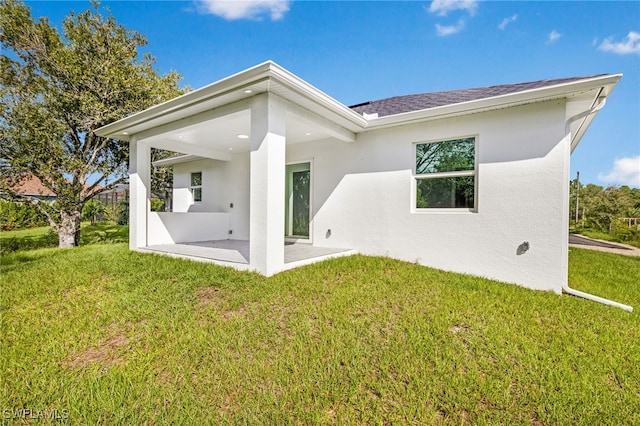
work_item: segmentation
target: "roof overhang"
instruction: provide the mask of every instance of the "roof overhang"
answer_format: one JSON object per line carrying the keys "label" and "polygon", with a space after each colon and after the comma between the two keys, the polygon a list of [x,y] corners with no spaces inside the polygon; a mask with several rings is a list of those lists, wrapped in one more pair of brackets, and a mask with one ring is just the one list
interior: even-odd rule
{"label": "roof overhang", "polygon": [[529,104],[561,99],[569,99],[584,96],[589,93],[598,92],[595,97],[586,96],[588,100],[584,105],[585,109],[592,108],[598,97],[607,97],[621,78],[622,74],[602,76],[580,80],[508,94],[432,108],[385,116],[377,118],[371,118],[368,122],[367,130],[371,130],[417,122],[448,118]]}
{"label": "roof overhang", "polygon": [[[482,99],[380,117],[372,115],[364,117],[273,62],[268,61],[206,86],[117,121],[96,130],[97,135],[128,141],[132,135],[143,132],[247,99],[258,94],[267,92],[272,93],[300,107],[299,111],[311,111],[314,115],[356,134],[367,131],[426,121],[459,116],[559,99],[567,99],[571,104],[571,111],[586,111],[594,108],[610,94],[620,79],[622,74],[599,76]],[[571,123],[573,150],[593,119],[597,110]]]}
{"label": "roof overhang", "polygon": [[357,113],[273,62],[268,61],[194,91],[190,92],[117,121],[96,130],[97,135],[128,141],[132,135],[169,123],[211,110],[267,92],[273,93],[325,118],[353,132],[366,128],[367,120]]}

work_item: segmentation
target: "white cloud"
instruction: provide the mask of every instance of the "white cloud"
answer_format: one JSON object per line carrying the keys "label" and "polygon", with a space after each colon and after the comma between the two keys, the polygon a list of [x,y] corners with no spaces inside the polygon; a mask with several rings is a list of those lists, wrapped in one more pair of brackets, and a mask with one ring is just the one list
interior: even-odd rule
{"label": "white cloud", "polygon": [[549,33],[548,37],[547,44],[549,44],[553,43],[559,39],[562,35],[563,34],[561,34],[555,30],[553,30]]}
{"label": "white cloud", "polygon": [[251,19],[260,19],[262,15],[266,14],[270,15],[271,20],[277,20],[282,19],[284,15],[289,9],[291,0],[198,0],[196,4],[199,12],[216,15],[228,20]]}
{"label": "white cloud", "polygon": [[458,33],[464,28],[465,24],[464,20],[459,20],[457,24],[448,26],[444,25],[436,24],[436,31],[439,36],[447,36]]}
{"label": "white cloud", "polygon": [[433,0],[430,5],[429,9],[428,9],[430,13],[433,13],[439,16],[446,16],[449,12],[457,10],[463,10],[467,11],[470,15],[474,15],[478,7],[478,0]]}
{"label": "white cloud", "polygon": [[517,14],[514,14],[513,16],[505,18],[502,21],[498,26],[499,29],[504,30],[508,24],[509,24],[516,21],[517,19]]}
{"label": "white cloud", "polygon": [[[459,10],[467,12],[471,17],[475,14],[478,8],[478,0],[433,0],[429,7],[428,12],[440,16],[446,16],[451,12]],[[438,36],[447,36],[461,32],[465,25],[464,19],[459,19],[457,23],[452,25],[443,25],[439,23],[435,25],[436,31]]]}
{"label": "white cloud", "polygon": [[618,42],[613,42],[613,37],[606,38],[600,45],[598,49],[606,52],[610,52],[622,55],[627,54],[640,53],[640,33],[632,31],[630,31],[626,37],[622,41]]}
{"label": "white cloud", "polygon": [[628,185],[628,186],[640,188],[640,155],[633,157],[623,157],[614,161],[613,169],[607,174],[600,173],[598,176],[598,180],[611,184]]}

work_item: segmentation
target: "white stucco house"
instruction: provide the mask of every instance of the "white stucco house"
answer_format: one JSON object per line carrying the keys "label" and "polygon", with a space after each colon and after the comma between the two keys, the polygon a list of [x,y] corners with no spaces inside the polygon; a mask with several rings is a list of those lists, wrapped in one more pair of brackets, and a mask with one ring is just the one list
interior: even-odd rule
{"label": "white stucco house", "polygon": [[[278,65],[269,61],[101,128],[98,134],[130,142],[130,247],[134,250],[159,252],[200,259],[270,275],[301,264],[352,253],[383,255],[450,271],[473,274],[559,294],[567,284],[568,262],[569,157],[622,75],[598,75],[396,97],[347,107]],[[149,211],[150,184],[150,149],[154,147],[184,153],[155,165],[174,167],[174,205],[171,213]]]}

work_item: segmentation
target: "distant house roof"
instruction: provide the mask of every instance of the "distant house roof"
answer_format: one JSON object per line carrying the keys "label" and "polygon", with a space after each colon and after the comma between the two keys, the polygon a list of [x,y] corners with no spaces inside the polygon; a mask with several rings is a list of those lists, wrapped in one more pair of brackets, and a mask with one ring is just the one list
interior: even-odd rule
{"label": "distant house roof", "polygon": [[[14,191],[17,195],[26,196],[37,198],[56,198],[57,196],[55,193],[43,185],[42,181],[34,175],[30,174],[20,179],[17,183],[11,185],[10,183],[11,190]],[[84,190],[86,190],[90,185],[84,184]],[[95,190],[99,191],[102,187],[98,186]]]}
{"label": "distant house roof", "polygon": [[392,97],[384,99],[357,104],[349,107],[360,114],[376,114],[380,117],[408,112],[421,110],[488,98],[536,89],[603,76],[602,74],[593,76],[543,80],[513,84],[498,85],[485,87],[458,90],[427,93]]}
{"label": "distant house roof", "polygon": [[12,188],[17,194],[22,195],[36,197],[54,197],[57,195],[49,189],[44,186],[40,180],[40,179],[33,175],[29,175],[13,186]]}

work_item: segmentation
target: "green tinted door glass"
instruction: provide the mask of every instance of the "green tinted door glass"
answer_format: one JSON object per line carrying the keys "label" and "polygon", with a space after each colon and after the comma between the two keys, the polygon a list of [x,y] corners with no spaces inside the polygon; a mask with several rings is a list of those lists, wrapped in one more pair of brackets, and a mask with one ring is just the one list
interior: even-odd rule
{"label": "green tinted door glass", "polygon": [[291,164],[286,166],[285,210],[285,236],[295,238],[309,238],[310,232],[310,215],[311,201],[310,197],[311,181],[310,163],[300,163],[298,164]]}
{"label": "green tinted door glass", "polygon": [[310,179],[310,171],[305,171],[293,172],[292,177],[292,214],[293,236],[303,236],[308,237],[309,233]]}

